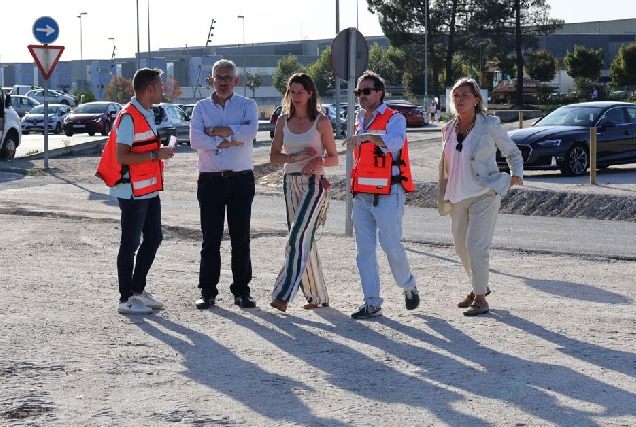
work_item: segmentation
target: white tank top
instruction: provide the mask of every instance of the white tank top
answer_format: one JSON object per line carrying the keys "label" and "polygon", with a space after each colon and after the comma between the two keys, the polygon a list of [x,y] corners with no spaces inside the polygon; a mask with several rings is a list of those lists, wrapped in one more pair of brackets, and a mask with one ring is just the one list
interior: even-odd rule
{"label": "white tank top", "polygon": [[[318,115],[311,127],[307,132],[299,134],[294,133],[288,128],[287,117],[285,117],[285,124],[283,130],[283,146],[287,154],[293,154],[299,152],[308,147],[316,149],[316,157],[324,157],[326,151],[321,139],[321,135],[317,129],[317,122],[323,115]],[[312,159],[307,160],[285,164],[285,173],[300,173],[306,163]],[[324,166],[320,165],[314,171],[314,175],[325,175]]]}

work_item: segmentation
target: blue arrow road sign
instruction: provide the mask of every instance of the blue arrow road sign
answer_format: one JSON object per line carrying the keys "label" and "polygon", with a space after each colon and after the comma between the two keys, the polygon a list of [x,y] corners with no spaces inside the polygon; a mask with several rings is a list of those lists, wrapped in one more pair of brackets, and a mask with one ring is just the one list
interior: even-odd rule
{"label": "blue arrow road sign", "polygon": [[36,40],[43,44],[50,44],[54,42],[58,38],[59,34],[59,27],[56,21],[52,18],[47,16],[43,16],[36,20],[33,26],[33,33]]}

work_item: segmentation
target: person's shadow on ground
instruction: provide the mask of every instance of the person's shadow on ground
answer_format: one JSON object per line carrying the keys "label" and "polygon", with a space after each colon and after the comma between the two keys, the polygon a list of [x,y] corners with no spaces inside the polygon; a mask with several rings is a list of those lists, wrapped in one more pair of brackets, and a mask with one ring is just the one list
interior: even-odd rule
{"label": "person's shadow on ground", "polygon": [[[266,371],[255,364],[242,359],[209,336],[190,329],[159,316],[145,317],[141,323],[135,323],[142,331],[173,348],[183,356],[184,375],[205,386],[225,394],[264,416],[281,423],[290,420],[301,422],[307,425],[317,425],[343,426],[347,425],[331,418],[321,418],[315,415],[307,405],[298,398],[296,391],[308,388],[304,384],[289,378]],[[241,413],[240,407],[237,407],[235,416],[237,422],[255,425]],[[201,419],[197,422],[215,422],[209,414],[201,414]],[[222,310],[216,307],[214,313]]]}

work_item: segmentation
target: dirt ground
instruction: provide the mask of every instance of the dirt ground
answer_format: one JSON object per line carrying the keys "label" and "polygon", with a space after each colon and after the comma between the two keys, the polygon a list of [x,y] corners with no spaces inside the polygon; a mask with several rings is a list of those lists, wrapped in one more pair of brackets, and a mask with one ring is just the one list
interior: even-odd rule
{"label": "dirt ground", "polygon": [[[166,172],[167,189],[162,195],[165,238],[149,276],[149,290],[167,306],[147,316],[117,315],[116,257],[119,235],[119,209],[92,175],[97,156],[56,159],[48,173],[40,171],[41,161],[25,160],[0,169],[0,205],[2,269],[0,317],[0,426],[205,426],[228,425],[267,426],[487,426],[636,426],[636,312],[633,299],[636,262],[618,258],[499,249],[492,251],[490,314],[466,319],[455,304],[469,289],[451,245],[404,239],[422,298],[421,307],[408,313],[384,259],[380,255],[384,317],[358,322],[349,317],[362,300],[355,260],[355,242],[334,228],[335,214],[317,242],[331,294],[331,308],[304,311],[300,294],[283,315],[268,306],[273,283],[284,256],[285,227],[283,214],[267,215],[283,207],[279,190],[264,185],[276,176],[263,177],[255,200],[252,247],[254,271],[252,290],[259,307],[251,310],[234,306],[229,290],[229,242],[223,242],[223,268],[217,307],[202,311],[194,309],[200,245],[196,199],[196,156],[175,156]],[[277,172],[271,166],[260,166],[259,176]],[[332,214],[343,204],[334,196]]]}

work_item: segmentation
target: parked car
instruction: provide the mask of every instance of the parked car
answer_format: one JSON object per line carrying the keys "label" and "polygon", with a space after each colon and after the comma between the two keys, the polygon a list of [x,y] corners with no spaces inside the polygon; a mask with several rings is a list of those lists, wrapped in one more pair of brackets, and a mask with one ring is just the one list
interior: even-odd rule
{"label": "parked car", "polygon": [[105,136],[109,134],[117,114],[122,108],[120,104],[115,102],[99,101],[85,103],[79,106],[63,120],[63,130],[66,136],[72,136],[76,133],[88,133],[91,137],[98,132]]}
{"label": "parked car", "polygon": [[425,113],[420,106],[407,103],[400,103],[386,102],[387,106],[392,109],[397,111],[406,117],[406,123],[407,127],[423,127],[425,124]]}
{"label": "parked car", "polygon": [[[584,174],[590,165],[590,128],[595,127],[597,131],[597,168],[636,162],[636,104],[623,102],[598,101],[572,104],[558,108],[536,122],[531,127],[507,132],[511,138],[522,151],[525,170],[542,170],[559,169],[563,175],[576,176]],[[505,161],[498,152],[497,161],[501,170],[507,168]]]}
{"label": "parked car", "polygon": [[270,118],[270,122],[274,127],[270,131],[270,138],[272,138],[273,139],[275,131],[275,127],[278,118],[282,112],[282,106],[277,106]]}
{"label": "parked car", "polygon": [[[44,132],[44,105],[42,104],[35,107],[21,119],[22,133],[26,135],[32,132]],[[62,124],[64,119],[70,114],[71,110],[69,106],[64,104],[48,104],[48,129],[56,134],[60,134],[62,131]]]}
{"label": "parked car", "polygon": [[[48,89],[46,93],[47,95],[47,102],[50,104],[64,104],[70,106],[75,106],[76,102],[75,98],[70,95],[54,90]],[[42,103],[44,102],[44,89],[39,88],[30,91],[26,93],[26,95]]]}
{"label": "parked car", "polygon": [[175,135],[177,138],[177,143],[185,143],[189,145],[190,119],[178,105],[169,103],[160,103],[152,106],[155,116],[155,121],[159,135],[163,145],[168,145],[170,135]]}
{"label": "parked car", "polygon": [[34,99],[24,95],[11,95],[11,101],[13,109],[15,110],[19,117],[22,117],[34,107],[37,105],[40,105],[40,102]]}
{"label": "parked car", "polygon": [[0,94],[0,158],[13,158],[15,155],[17,147],[20,145],[22,132],[21,131],[20,119],[15,111],[11,107],[12,100],[10,95],[6,95],[3,90]]}
{"label": "parked car", "polygon": [[190,120],[191,118],[192,112],[196,104],[178,104],[178,105],[183,111],[187,116]]}

